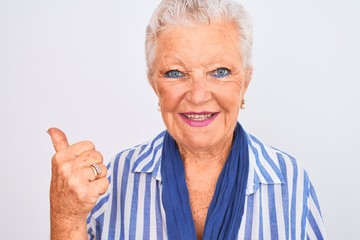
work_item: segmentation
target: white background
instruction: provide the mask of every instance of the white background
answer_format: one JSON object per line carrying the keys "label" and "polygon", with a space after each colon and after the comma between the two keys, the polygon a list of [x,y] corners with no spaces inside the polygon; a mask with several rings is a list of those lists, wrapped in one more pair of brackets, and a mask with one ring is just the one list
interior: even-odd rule
{"label": "white background", "polygon": [[[0,0],[0,189],[1,239],[49,239],[49,214],[48,191],[51,173],[50,159],[54,151],[46,131],[50,126],[57,126],[67,132],[70,142],[89,139],[95,143],[108,162],[113,155],[123,149],[149,140],[165,127],[157,110],[157,100],[146,80],[143,43],[146,24],[153,10],[159,1],[113,1],[76,0],[52,1]],[[246,97],[248,108],[240,113],[239,119],[247,130],[266,142],[296,156],[308,171],[316,188],[321,205],[329,239],[358,239],[360,209],[359,184],[360,180],[359,127],[360,48],[359,17],[360,4],[359,0],[307,0],[299,1],[277,0],[247,0],[242,2],[252,14],[255,23],[254,44],[254,76]]]}

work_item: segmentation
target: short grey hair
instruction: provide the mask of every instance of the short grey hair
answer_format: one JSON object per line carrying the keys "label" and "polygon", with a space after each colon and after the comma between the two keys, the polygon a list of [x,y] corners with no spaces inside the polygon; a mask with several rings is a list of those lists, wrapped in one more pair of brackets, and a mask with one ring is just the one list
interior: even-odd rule
{"label": "short grey hair", "polygon": [[252,47],[253,37],[253,25],[251,16],[249,14],[241,4],[231,0],[163,0],[154,11],[146,30],[145,50],[148,76],[151,76],[152,72],[152,66],[155,55],[157,43],[157,34],[168,27],[176,25],[187,26],[197,24],[209,24],[212,22],[223,22],[234,23],[237,25],[240,37],[239,46],[242,54],[242,58],[245,68],[251,68]]}

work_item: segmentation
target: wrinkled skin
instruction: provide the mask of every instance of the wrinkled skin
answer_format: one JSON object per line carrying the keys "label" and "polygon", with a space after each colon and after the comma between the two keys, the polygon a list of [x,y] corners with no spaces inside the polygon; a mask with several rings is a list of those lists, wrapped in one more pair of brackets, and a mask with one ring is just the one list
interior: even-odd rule
{"label": "wrinkled skin", "polygon": [[148,79],[158,97],[162,116],[167,129],[177,142],[184,165],[192,212],[196,231],[197,239],[202,239],[207,211],[213,196],[218,178],[231,148],[234,128],[244,97],[252,76],[252,69],[244,66],[240,45],[240,40],[237,27],[233,23],[216,22],[209,24],[203,24],[192,26],[172,26],[160,32],[157,37],[158,42],[151,74]]}
{"label": "wrinkled skin", "polygon": [[[213,195],[218,177],[222,169],[231,146],[233,133],[240,107],[252,75],[252,69],[244,67],[239,44],[239,37],[236,27],[231,24],[220,23],[190,27],[175,26],[159,33],[155,59],[153,65],[153,75],[149,76],[149,81],[158,97],[162,116],[167,129],[177,142],[184,164],[192,211],[198,240],[202,237],[207,210]],[[105,192],[109,184],[105,176],[106,170],[102,162],[101,154],[96,151],[94,145],[89,142],[80,142],[69,146],[64,133],[57,129],[49,130],[56,152],[51,163],[53,171],[50,190],[51,208],[51,231],[52,239],[87,239],[86,217],[94,206],[99,196]],[[196,115],[196,119],[203,118],[204,113],[214,116],[208,124],[204,124],[199,121],[193,121],[190,125],[188,120],[184,120],[184,115]],[[90,165],[95,162],[99,163],[103,173],[100,178],[96,179]],[[181,75],[168,76],[169,71]]]}
{"label": "wrinkled skin", "polygon": [[[91,142],[87,141],[79,142],[69,146],[66,136],[60,129],[52,128],[48,130],[50,136],[56,152],[52,159],[52,174],[50,190],[51,239],[61,240],[64,239],[87,239],[86,218],[95,204],[99,196],[106,192],[109,183],[106,177],[107,170],[103,163],[103,158],[101,154],[95,150],[95,146]],[[101,175],[97,177],[91,167],[92,163],[97,163],[101,170]]]}

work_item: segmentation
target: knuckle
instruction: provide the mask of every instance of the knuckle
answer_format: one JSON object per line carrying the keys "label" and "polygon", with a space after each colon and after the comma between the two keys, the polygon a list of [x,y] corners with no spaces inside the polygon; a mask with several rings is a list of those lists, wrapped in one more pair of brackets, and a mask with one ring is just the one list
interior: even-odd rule
{"label": "knuckle", "polygon": [[95,196],[95,195],[89,199],[89,203],[92,205],[95,205],[98,199],[98,196]]}
{"label": "knuckle", "polygon": [[80,188],[77,194],[77,201],[81,202],[82,203],[90,204],[91,205],[95,205],[97,201],[98,197],[89,191],[89,188]]}
{"label": "knuckle", "polygon": [[99,160],[100,160],[101,163],[103,160],[103,155],[98,151],[94,151],[94,157]]}
{"label": "knuckle", "polygon": [[91,158],[94,150],[89,150],[91,151],[86,151],[84,152],[80,155],[84,160],[85,161],[90,158]]}
{"label": "knuckle", "polygon": [[79,190],[78,188],[77,195],[77,200],[80,202],[86,202],[88,197],[87,192],[83,189],[85,188],[80,188]]}
{"label": "knuckle", "polygon": [[87,155],[86,158],[89,158],[94,161],[99,163],[103,161],[103,157],[101,153],[99,151],[94,150],[90,151]]}
{"label": "knuckle", "polygon": [[95,146],[93,142],[89,141],[82,141],[81,144],[85,147],[83,148],[91,149],[95,149]]}
{"label": "knuckle", "polygon": [[103,168],[102,166],[102,174],[103,176],[107,176],[108,169],[104,166]]}
{"label": "knuckle", "polygon": [[84,184],[82,180],[76,177],[71,177],[73,178],[70,178],[68,183],[71,190],[74,194],[75,198],[78,203],[89,203],[90,196],[89,193],[89,186],[88,184]]}
{"label": "knuckle", "polygon": [[95,147],[93,143],[89,141],[80,141],[70,146],[68,150],[73,154],[76,156],[78,156],[87,152],[95,149]]}
{"label": "knuckle", "polygon": [[106,189],[107,190],[110,184],[109,180],[106,178],[105,179],[104,183],[105,181],[104,186]]}
{"label": "knuckle", "polygon": [[107,178],[102,178],[101,185],[100,193],[102,194],[106,192],[110,184],[110,183]]}

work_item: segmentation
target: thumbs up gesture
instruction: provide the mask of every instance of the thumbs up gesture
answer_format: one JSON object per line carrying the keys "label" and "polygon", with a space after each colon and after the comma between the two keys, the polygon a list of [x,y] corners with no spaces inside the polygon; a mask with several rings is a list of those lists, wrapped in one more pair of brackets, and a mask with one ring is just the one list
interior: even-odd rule
{"label": "thumbs up gesture", "polygon": [[50,189],[50,204],[51,226],[51,239],[87,239],[86,218],[94,206],[99,196],[105,193],[108,187],[109,183],[106,177],[107,170],[103,163],[103,159],[102,154],[95,150],[93,143],[86,141],[79,142],[69,146],[66,135],[59,129],[55,128],[51,128],[47,131],[51,137],[52,142],[56,152],[52,159],[52,173]]}

